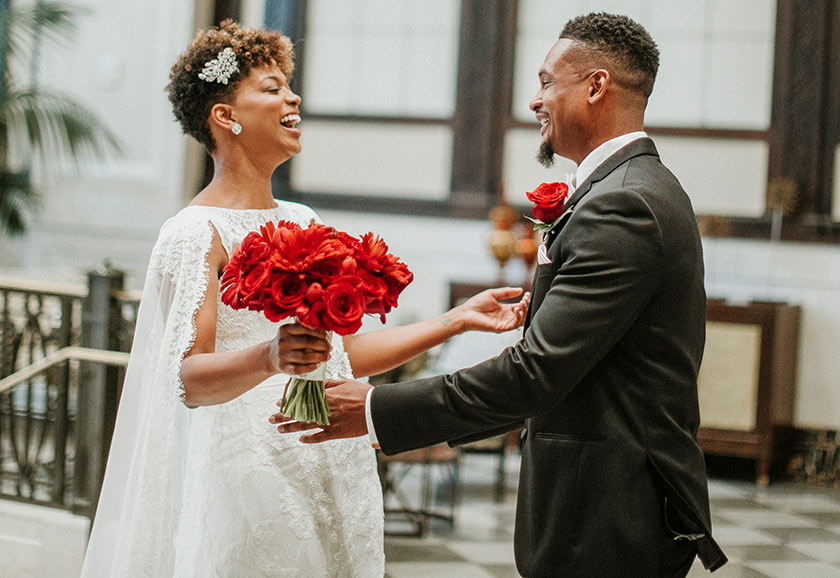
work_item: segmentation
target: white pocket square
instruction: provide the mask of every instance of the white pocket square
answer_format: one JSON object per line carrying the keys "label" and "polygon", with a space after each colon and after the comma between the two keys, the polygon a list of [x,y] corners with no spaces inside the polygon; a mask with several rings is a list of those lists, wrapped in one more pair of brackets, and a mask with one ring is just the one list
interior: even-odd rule
{"label": "white pocket square", "polygon": [[549,264],[552,262],[547,253],[547,249],[545,244],[540,244],[538,250],[537,259],[538,265],[542,265]]}

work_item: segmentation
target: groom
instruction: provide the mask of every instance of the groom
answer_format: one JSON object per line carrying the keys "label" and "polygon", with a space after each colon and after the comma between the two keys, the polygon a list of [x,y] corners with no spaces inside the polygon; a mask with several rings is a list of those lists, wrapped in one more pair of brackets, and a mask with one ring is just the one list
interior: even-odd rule
{"label": "groom", "polygon": [[[691,204],[677,179],[662,165],[653,142],[643,132],[644,113],[658,67],[658,48],[644,29],[626,17],[592,13],[569,21],[539,70],[539,88],[530,106],[541,125],[540,161],[549,166],[555,154],[576,161],[578,187],[567,203],[567,215],[544,237],[549,261],[539,266],[533,287],[533,300],[523,339],[498,357],[449,375],[375,387],[353,381],[333,383],[328,392],[332,425],[301,439],[310,442],[369,434],[388,455],[444,441],[457,443],[488,436],[525,424],[515,535],[516,568],[526,577],[626,578],[685,577],[696,554],[710,571],[721,567],[727,559],[712,537],[704,459],[695,439],[699,422],[696,380],[704,345],[705,301],[701,245]],[[283,432],[304,430],[311,424],[286,423],[278,427]]]}

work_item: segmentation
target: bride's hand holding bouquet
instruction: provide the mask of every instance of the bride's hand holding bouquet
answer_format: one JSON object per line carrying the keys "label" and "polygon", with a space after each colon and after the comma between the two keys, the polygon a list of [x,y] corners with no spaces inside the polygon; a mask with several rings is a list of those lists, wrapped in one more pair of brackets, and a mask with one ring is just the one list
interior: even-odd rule
{"label": "bride's hand holding bouquet", "polygon": [[305,374],[316,370],[321,363],[329,359],[332,347],[327,338],[327,332],[308,328],[298,323],[287,323],[280,326],[271,341],[264,343],[267,349],[266,354],[271,371],[292,375]]}

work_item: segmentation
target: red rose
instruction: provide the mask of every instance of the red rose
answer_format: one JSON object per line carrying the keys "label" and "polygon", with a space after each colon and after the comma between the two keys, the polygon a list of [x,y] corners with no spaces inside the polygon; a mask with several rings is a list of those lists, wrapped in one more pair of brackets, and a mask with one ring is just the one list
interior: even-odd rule
{"label": "red rose", "polygon": [[308,286],[302,302],[293,313],[303,325],[313,328],[322,328],[323,324],[318,314],[323,310],[323,300],[324,288],[319,282],[313,282]]}
{"label": "red rose", "polygon": [[273,322],[278,322],[291,316],[295,315],[295,310],[291,310],[278,306],[273,299],[269,298],[263,302],[263,313],[267,319]]}
{"label": "red rose", "polygon": [[245,237],[240,245],[241,251],[246,254],[249,262],[252,263],[259,261],[265,260],[270,251],[269,239],[262,234],[255,232],[251,232]]}
{"label": "red rose", "polygon": [[357,280],[352,277],[343,277],[333,281],[324,291],[324,308],[321,314],[326,328],[330,329],[341,335],[348,335],[356,332],[362,326],[362,318],[365,312],[365,304],[362,294],[356,287]]}
{"label": "red rose", "polygon": [[291,272],[287,273],[282,272],[273,274],[271,288],[271,299],[281,308],[293,310],[302,302],[307,291],[307,285],[305,284],[303,275]]}
{"label": "red rose", "polygon": [[358,265],[355,258],[352,256],[348,256],[344,258],[341,264],[340,271],[340,276],[358,276]]}
{"label": "red rose", "polygon": [[388,287],[387,302],[392,306],[397,306],[397,299],[400,294],[413,280],[413,274],[405,264],[393,258],[393,262],[387,265],[383,271],[383,277]]}
{"label": "red rose", "polygon": [[305,297],[306,302],[311,304],[317,302],[321,300],[323,296],[323,286],[317,282],[309,285],[306,292]]}
{"label": "red rose", "polygon": [[315,260],[313,259],[307,270],[307,276],[322,283],[328,283],[330,280],[340,276],[343,258],[326,258]]}
{"label": "red rose", "polygon": [[245,237],[224,268],[221,283],[222,302],[236,307],[248,306],[252,298],[257,297],[268,282],[268,274],[270,270],[266,271],[263,265],[270,251],[270,247],[263,236],[256,232],[251,232]]}
{"label": "red rose", "polygon": [[379,315],[382,322],[385,323],[385,314],[390,311],[391,305],[387,303],[385,298],[388,293],[388,287],[383,278],[363,270],[358,273],[359,288],[366,302],[366,313],[373,315]]}
{"label": "red rose", "polygon": [[546,224],[553,222],[563,214],[568,193],[568,185],[564,183],[541,183],[534,191],[526,193],[527,198],[535,204],[533,211],[534,218]]}
{"label": "red rose", "polygon": [[266,261],[262,261],[253,264],[252,268],[242,279],[240,285],[240,293],[242,301],[247,304],[251,309],[251,303],[259,303],[262,299],[263,291],[267,288],[270,283],[272,270]]}
{"label": "red rose", "polygon": [[301,304],[295,312],[295,316],[302,325],[315,329],[331,329],[326,326],[322,318],[322,314],[325,307],[325,301],[321,300],[310,304],[305,302]]}

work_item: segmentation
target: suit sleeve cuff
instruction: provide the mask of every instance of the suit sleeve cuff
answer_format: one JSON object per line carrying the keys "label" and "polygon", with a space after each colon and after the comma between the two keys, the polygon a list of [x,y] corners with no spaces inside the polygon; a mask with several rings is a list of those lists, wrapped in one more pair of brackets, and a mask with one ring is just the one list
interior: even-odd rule
{"label": "suit sleeve cuff", "polygon": [[365,415],[369,438],[372,446],[378,449],[379,445],[374,426],[372,417],[371,404],[371,399],[374,389],[372,386],[367,393],[365,404]]}

